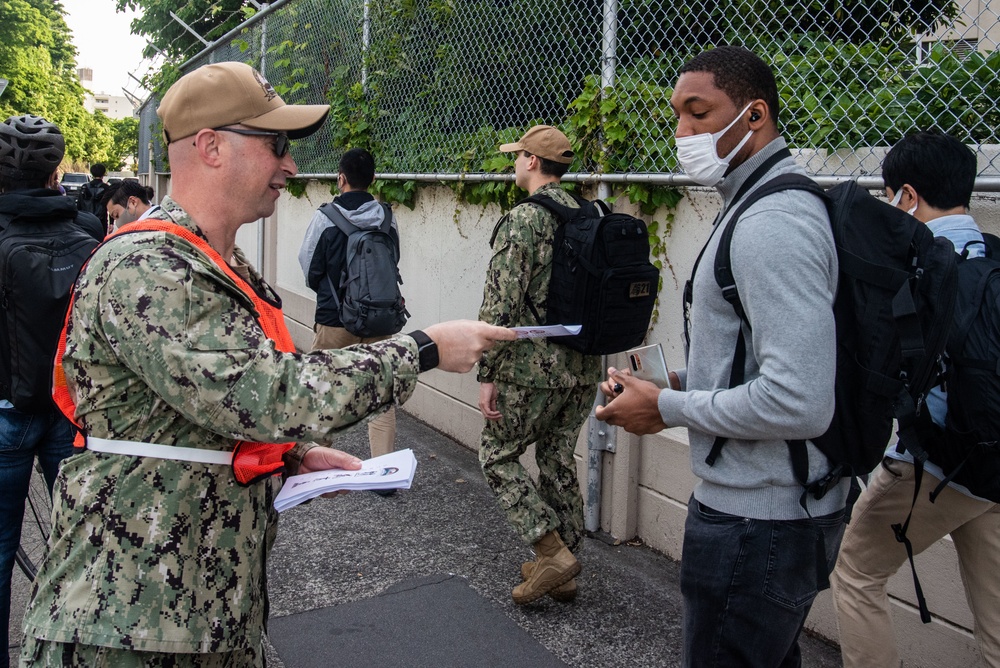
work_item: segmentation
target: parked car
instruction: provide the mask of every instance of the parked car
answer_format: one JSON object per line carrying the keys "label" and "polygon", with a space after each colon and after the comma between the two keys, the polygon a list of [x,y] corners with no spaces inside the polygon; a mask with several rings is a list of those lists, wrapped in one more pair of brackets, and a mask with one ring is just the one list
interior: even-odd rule
{"label": "parked car", "polygon": [[63,175],[61,182],[66,192],[66,195],[75,197],[80,193],[82,189],[90,180],[89,174],[81,173],[68,172]]}

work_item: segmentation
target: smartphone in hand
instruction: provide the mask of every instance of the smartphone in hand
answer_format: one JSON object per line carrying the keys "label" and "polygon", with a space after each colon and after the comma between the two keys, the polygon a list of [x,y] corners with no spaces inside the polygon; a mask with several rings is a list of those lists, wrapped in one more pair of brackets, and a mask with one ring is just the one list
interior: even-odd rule
{"label": "smartphone in hand", "polygon": [[649,381],[662,388],[669,388],[669,380],[668,371],[661,345],[657,343],[651,345],[630,349],[626,353],[629,369],[634,377]]}

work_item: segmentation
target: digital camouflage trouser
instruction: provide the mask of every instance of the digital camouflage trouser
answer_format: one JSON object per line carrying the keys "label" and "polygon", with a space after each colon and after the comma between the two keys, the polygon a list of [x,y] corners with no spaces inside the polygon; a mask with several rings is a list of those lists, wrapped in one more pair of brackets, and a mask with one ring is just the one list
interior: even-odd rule
{"label": "digital camouflage trouser", "polygon": [[249,649],[207,654],[179,654],[138,651],[41,640],[31,637],[24,637],[20,659],[20,668],[264,668],[265,662],[263,651],[259,649]]}
{"label": "digital camouflage trouser", "polygon": [[[575,551],[582,537],[583,523],[583,504],[574,457],[578,435],[594,401],[596,387],[589,385],[567,388],[534,388],[497,381],[497,408],[502,416],[498,421],[487,421],[482,434],[479,458],[485,477],[512,525],[526,543],[532,545],[548,532],[556,530],[567,547]],[[535,457],[540,477],[536,485],[518,459],[531,443],[535,443]]]}

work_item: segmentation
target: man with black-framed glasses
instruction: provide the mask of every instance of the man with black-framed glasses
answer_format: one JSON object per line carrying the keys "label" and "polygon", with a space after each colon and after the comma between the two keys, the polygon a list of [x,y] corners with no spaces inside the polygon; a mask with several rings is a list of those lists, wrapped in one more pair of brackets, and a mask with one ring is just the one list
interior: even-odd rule
{"label": "man with black-framed glasses", "polygon": [[50,550],[39,571],[25,620],[21,665],[205,666],[262,667],[264,622],[267,612],[265,564],[277,530],[273,502],[284,474],[360,467],[359,459],[324,445],[368,416],[408,400],[425,370],[468,371],[495,340],[513,340],[513,331],[472,321],[441,323],[384,341],[335,350],[298,354],[284,323],[280,299],[234,243],[241,226],[272,215],[281,190],[298,169],[283,138],[303,139],[318,129],[327,117],[328,105],[286,105],[260,73],[239,62],[203,66],[176,81],[158,107],[171,165],[172,188],[158,212],[117,232],[96,251],[78,280],[55,369],[58,405],[86,434],[56,482]]}

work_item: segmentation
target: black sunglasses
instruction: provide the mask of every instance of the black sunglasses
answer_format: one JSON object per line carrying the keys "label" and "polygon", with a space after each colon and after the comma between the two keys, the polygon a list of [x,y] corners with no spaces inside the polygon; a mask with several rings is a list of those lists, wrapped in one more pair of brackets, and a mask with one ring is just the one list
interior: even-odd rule
{"label": "black sunglasses", "polygon": [[273,149],[276,157],[281,158],[287,154],[289,149],[289,138],[287,134],[283,132],[260,131],[226,127],[213,128],[214,131],[223,131],[248,136],[259,136],[276,137]]}

